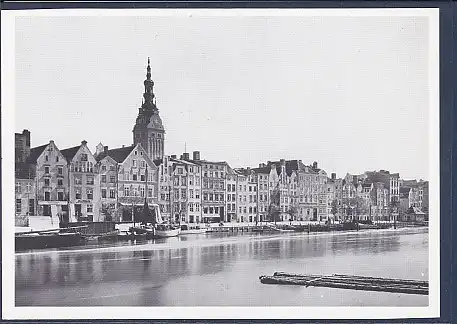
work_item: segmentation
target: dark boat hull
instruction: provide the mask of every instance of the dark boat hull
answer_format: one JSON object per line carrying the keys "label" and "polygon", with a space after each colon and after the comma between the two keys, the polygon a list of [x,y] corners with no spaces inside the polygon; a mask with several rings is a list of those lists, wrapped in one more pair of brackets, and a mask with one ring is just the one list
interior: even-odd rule
{"label": "dark boat hull", "polygon": [[74,246],[82,244],[84,242],[82,234],[77,233],[72,233],[68,234],[54,234],[32,235],[17,235],[15,238],[15,249],[16,251],[36,249],[55,248]]}

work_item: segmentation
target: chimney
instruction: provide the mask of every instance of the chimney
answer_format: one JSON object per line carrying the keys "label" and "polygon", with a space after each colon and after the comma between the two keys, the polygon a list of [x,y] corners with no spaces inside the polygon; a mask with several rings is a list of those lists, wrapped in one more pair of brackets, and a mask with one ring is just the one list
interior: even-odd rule
{"label": "chimney", "polygon": [[313,167],[313,169],[317,169],[318,168],[318,164],[316,161],[312,163],[314,164],[312,165]]}
{"label": "chimney", "polygon": [[104,153],[106,153],[107,155],[108,150],[108,146],[104,146],[103,149]]}
{"label": "chimney", "polygon": [[49,143],[51,144],[54,144],[54,141],[52,140],[51,139]]}
{"label": "chimney", "polygon": [[285,165],[286,163],[285,159],[280,159],[280,163],[281,165]]}
{"label": "chimney", "polygon": [[193,154],[193,160],[197,160],[196,161],[200,160],[200,151],[194,151]]}
{"label": "chimney", "polygon": [[336,173],[331,173],[331,179],[334,180],[336,179]]}
{"label": "chimney", "polygon": [[188,153],[183,153],[183,159],[187,161],[190,159],[190,154]]}
{"label": "chimney", "polygon": [[124,146],[126,145],[122,145],[122,148],[126,147]]}
{"label": "chimney", "polygon": [[30,148],[31,143],[30,142],[30,131],[26,129],[24,129],[22,133],[25,138],[25,146],[29,148]]}
{"label": "chimney", "polygon": [[176,159],[177,157],[177,155],[171,155],[171,157],[170,155],[171,159]]}
{"label": "chimney", "polygon": [[180,160],[183,160],[184,159],[183,155],[180,155]]}
{"label": "chimney", "polygon": [[81,142],[82,145],[86,145],[87,143],[88,142],[84,140],[82,141]]}
{"label": "chimney", "polygon": [[298,160],[298,163],[301,164],[302,164],[302,160]]}

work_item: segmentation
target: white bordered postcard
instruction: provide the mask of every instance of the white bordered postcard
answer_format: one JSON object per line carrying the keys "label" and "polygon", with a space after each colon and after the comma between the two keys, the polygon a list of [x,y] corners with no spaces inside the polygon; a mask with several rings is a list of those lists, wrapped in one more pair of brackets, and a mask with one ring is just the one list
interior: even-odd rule
{"label": "white bordered postcard", "polygon": [[2,11],[2,316],[6,319],[372,319],[440,317],[439,186],[439,9],[397,9],[111,9]]}

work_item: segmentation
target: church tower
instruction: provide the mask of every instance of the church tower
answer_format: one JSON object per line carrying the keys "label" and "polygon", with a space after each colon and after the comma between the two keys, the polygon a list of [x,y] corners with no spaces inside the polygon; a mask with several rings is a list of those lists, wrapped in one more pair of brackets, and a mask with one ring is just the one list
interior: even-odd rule
{"label": "church tower", "polygon": [[144,82],[145,91],[143,95],[144,100],[143,100],[142,105],[139,111],[133,131],[133,141],[135,145],[139,143],[146,151],[149,157],[153,160],[162,159],[164,154],[164,142],[165,132],[162,121],[159,115],[159,111],[156,104],[155,96],[153,90],[154,83],[151,77],[150,59],[148,57],[148,62],[146,78]]}

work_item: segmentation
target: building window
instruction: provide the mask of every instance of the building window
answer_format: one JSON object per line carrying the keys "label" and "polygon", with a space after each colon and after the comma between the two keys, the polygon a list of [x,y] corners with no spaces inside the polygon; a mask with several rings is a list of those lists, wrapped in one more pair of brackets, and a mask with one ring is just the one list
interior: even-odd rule
{"label": "building window", "polygon": [[59,166],[58,169],[58,175],[63,175],[63,167]]}
{"label": "building window", "polygon": [[93,213],[93,205],[92,204],[88,204],[86,209],[87,211],[87,213]]}
{"label": "building window", "polygon": [[92,200],[93,198],[93,190],[91,189],[87,189],[86,194],[87,194],[87,198],[88,200]]}
{"label": "building window", "polygon": [[114,189],[110,189],[110,198],[116,198],[115,190]]}
{"label": "building window", "polygon": [[146,188],[142,187],[140,189],[140,196],[143,197],[145,196],[145,189]]}
{"label": "building window", "polygon": [[101,189],[101,194],[102,198],[106,198],[106,193],[107,193],[106,189]]}
{"label": "building window", "polygon": [[106,183],[106,175],[101,175],[101,183]]}
{"label": "building window", "polygon": [[141,167],[144,168],[146,167],[146,164],[144,160],[142,161],[141,162]]}
{"label": "building window", "polygon": [[81,155],[81,161],[87,161],[88,159],[88,155],[84,153],[82,154]]}
{"label": "building window", "polygon": [[195,197],[196,199],[200,199],[200,190],[196,189],[195,192]]}
{"label": "building window", "polygon": [[110,183],[115,183],[116,182],[116,178],[115,175],[110,175]]}
{"label": "building window", "polygon": [[189,192],[189,198],[193,199],[194,197],[194,193],[193,189],[190,189]]}
{"label": "building window", "polygon": [[75,177],[75,184],[77,185],[81,185],[82,183],[82,179],[79,175],[79,177]]}
{"label": "building window", "polygon": [[57,194],[58,198],[58,201],[62,201],[66,200],[64,198],[64,193],[61,191],[60,190]]}
{"label": "building window", "polygon": [[194,208],[193,203],[189,203],[189,211],[192,212],[194,211]]}
{"label": "building window", "polygon": [[214,213],[214,208],[213,207],[209,207],[209,213],[212,214]]}
{"label": "building window", "polygon": [[127,187],[124,187],[124,196],[130,196],[130,194],[129,187],[125,186]]}
{"label": "building window", "polygon": [[136,181],[137,179],[137,174],[133,174],[132,177],[133,175],[133,181]]}
{"label": "building window", "polygon": [[101,169],[102,171],[106,171],[106,165],[102,165]]}
{"label": "building window", "polygon": [[49,174],[49,169],[50,171],[49,166],[45,166],[44,170],[45,172],[45,174]]}
{"label": "building window", "polygon": [[153,189],[149,188],[148,189],[148,197],[153,197]]}
{"label": "building window", "polygon": [[77,199],[81,199],[81,190],[80,188],[76,188],[75,191],[75,198]]}
{"label": "building window", "polygon": [[15,193],[21,193],[21,184],[20,182],[16,182],[15,185]]}
{"label": "building window", "polygon": [[45,201],[50,201],[50,192],[46,191],[44,194]]}
{"label": "building window", "polygon": [[29,199],[29,215],[34,215],[35,213],[35,200],[33,199]]}
{"label": "building window", "polygon": [[137,160],[133,159],[132,162],[132,166],[135,167],[137,166]]}
{"label": "building window", "polygon": [[16,199],[16,213],[21,213],[22,201],[21,199]]}
{"label": "building window", "polygon": [[140,176],[140,181],[144,182],[145,180],[145,176],[146,175],[142,174]]}
{"label": "building window", "polygon": [[94,177],[92,176],[87,176],[86,180],[86,184],[89,185],[94,185]]}

